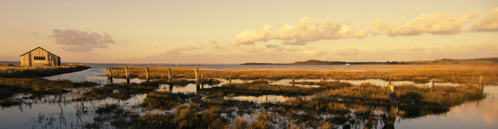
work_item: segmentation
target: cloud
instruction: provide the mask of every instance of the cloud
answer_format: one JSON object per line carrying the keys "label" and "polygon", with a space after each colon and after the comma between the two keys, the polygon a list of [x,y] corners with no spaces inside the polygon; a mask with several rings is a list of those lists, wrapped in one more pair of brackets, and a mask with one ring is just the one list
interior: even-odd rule
{"label": "cloud", "polygon": [[269,44],[271,45],[266,45],[266,48],[273,49],[280,52],[280,51],[284,51],[291,52],[303,50],[297,47],[291,46],[283,46],[275,45]]}
{"label": "cloud", "polygon": [[394,22],[392,23],[386,20],[378,19],[374,20],[371,25],[369,31],[372,35],[385,34],[387,33],[390,36],[412,36],[419,35],[423,33],[436,34],[453,34],[461,32],[464,25],[471,19],[476,17],[481,14],[481,12],[475,11],[462,16],[455,14],[443,13],[433,12],[429,14],[423,14],[413,19],[402,26],[400,26],[400,23]]}
{"label": "cloud", "polygon": [[189,47],[178,47],[172,50],[175,51],[190,51],[197,50],[201,50],[205,48],[205,46],[200,46],[196,47],[192,46],[187,46]]}
{"label": "cloud", "polygon": [[50,35],[50,37],[55,39],[55,43],[70,46],[61,48],[65,51],[74,52],[89,52],[93,50],[95,48],[107,48],[106,44],[111,43],[115,43],[111,35],[105,33],[102,35],[92,32],[94,33],[89,33],[82,31],[66,29],[67,30],[54,29],[53,31],[53,35]]}
{"label": "cloud", "polygon": [[262,47],[251,46],[247,46],[243,48],[242,47],[242,51],[251,52],[263,52],[265,49]]}
{"label": "cloud", "polygon": [[425,46],[421,45],[417,46],[409,46],[402,48],[402,50],[407,51],[426,51],[429,49]]}
{"label": "cloud", "polygon": [[270,40],[270,36],[272,36],[272,32],[271,31],[272,27],[269,25],[265,24],[263,29],[259,30],[254,30],[244,31],[236,35],[235,39],[233,40],[231,44],[232,46],[245,45],[253,45],[256,43],[254,42],[262,41],[266,41]]}
{"label": "cloud", "polygon": [[301,49],[296,47],[288,46],[284,46],[283,49],[284,50],[289,52],[300,51]]}
{"label": "cloud", "polygon": [[357,54],[359,51],[356,47],[352,46],[351,47],[341,50],[337,50],[336,52],[337,54],[345,56],[350,55]]}
{"label": "cloud", "polygon": [[353,59],[357,61],[403,61],[426,60],[430,60],[446,58],[463,59],[467,59],[489,57],[495,57],[498,53],[498,44],[478,44],[476,45],[459,46],[457,47],[453,46],[441,47],[414,46],[410,46],[392,49],[361,50],[361,52],[358,51],[357,54],[341,55],[342,54],[331,55],[334,60],[349,60]]}
{"label": "cloud", "polygon": [[214,40],[210,40],[212,41],[208,41],[210,42],[208,43],[212,45],[210,47],[214,49],[218,49],[222,48],[219,46],[217,41]]}
{"label": "cloud", "polygon": [[495,8],[494,10],[489,13],[489,14],[484,17],[480,18],[478,18],[474,21],[474,25],[471,28],[472,31],[498,31],[498,8]]}
{"label": "cloud", "polygon": [[280,46],[276,45],[268,44],[270,45],[266,45],[266,48],[278,48]]}
{"label": "cloud", "polygon": [[366,37],[368,35],[366,31],[356,30],[351,29],[348,24],[340,21],[310,21],[309,17],[304,17],[299,21],[298,25],[294,26],[288,25],[283,25],[279,28],[275,34],[276,39],[282,39],[284,45],[304,45],[308,42],[323,40],[332,39],[360,38]]}
{"label": "cloud", "polygon": [[375,36],[381,34],[386,34],[386,31],[385,30],[390,27],[392,23],[386,20],[378,19],[377,19],[373,21],[370,26],[369,30],[370,34],[371,34]]}
{"label": "cloud", "polygon": [[305,50],[305,51],[300,54],[300,55],[305,56],[321,56],[326,54],[327,52],[328,51],[320,50]]}

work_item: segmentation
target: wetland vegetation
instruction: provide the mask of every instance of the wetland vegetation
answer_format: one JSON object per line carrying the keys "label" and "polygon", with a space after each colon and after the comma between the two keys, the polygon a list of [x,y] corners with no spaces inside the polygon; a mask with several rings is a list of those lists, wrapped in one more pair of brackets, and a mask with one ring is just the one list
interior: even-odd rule
{"label": "wetland vegetation", "polygon": [[[60,95],[78,87],[92,87],[81,92],[81,96],[71,100],[80,115],[85,115],[92,119],[78,126],[84,128],[105,128],[109,127],[122,128],[248,128],[332,128],[363,127],[367,128],[386,127],[394,127],[392,123],[387,122],[393,118],[408,119],[447,113],[453,107],[466,102],[480,100],[486,97],[481,87],[476,85],[485,84],[496,84],[497,66],[465,67],[443,66],[424,66],[422,67],[389,67],[380,69],[365,67],[357,68],[365,71],[359,72],[344,71],[345,68],[313,68],[302,70],[291,68],[275,68],[270,70],[257,68],[250,69],[246,68],[217,70],[209,69],[200,69],[200,73],[203,77],[196,86],[195,92],[173,92],[166,90],[158,90],[161,84],[168,84],[172,87],[185,87],[196,83],[190,79],[195,78],[193,68],[172,68],[172,76],[171,84],[167,76],[166,68],[150,67],[150,80],[139,83],[108,83],[100,85],[90,82],[81,82],[77,83],[64,80],[49,80],[38,78],[0,78],[2,106],[22,105],[22,99],[10,99],[16,94],[22,93],[34,95]],[[443,82],[457,82],[460,86],[447,86],[421,87],[413,85],[394,85],[396,104],[393,104],[393,95],[387,87],[366,83],[359,85],[336,81],[342,79],[368,79],[378,78],[388,80],[408,80],[416,82],[428,82],[432,80]],[[303,87],[274,84],[272,82],[279,79],[320,79],[320,82],[310,81],[297,82],[307,85],[317,85],[313,87]],[[145,77],[145,69],[138,67],[133,67],[129,69],[131,77]],[[122,68],[114,68],[113,77],[124,77]],[[230,83],[229,79],[244,79],[252,81],[240,83]],[[99,100],[105,100],[105,104],[90,106],[84,106]],[[267,99],[262,101],[247,101],[252,97]],[[127,102],[140,96],[145,96],[134,103]],[[284,99],[280,101],[267,101],[270,99]],[[338,80],[323,79],[324,78],[334,78]],[[211,85],[204,89],[202,85]]]}
{"label": "wetland vegetation", "polygon": [[[483,76],[483,82],[486,84],[496,84],[498,81],[498,70],[496,65],[481,65],[477,66],[471,65],[429,65],[427,66],[408,66],[404,67],[384,66],[382,68],[363,66],[365,67],[355,67],[355,70],[351,71],[348,67],[335,67],[315,68],[311,67],[306,69],[290,67],[264,68],[257,67],[255,68],[237,68],[215,69],[200,68],[198,72],[206,78],[240,79],[248,80],[261,79],[275,80],[288,79],[348,79],[352,80],[371,79],[377,79],[397,81],[401,81],[428,82],[434,79],[437,82],[450,82],[464,84],[475,84],[479,83],[479,77]],[[180,67],[171,68],[161,67],[150,67],[149,78],[154,79],[163,79],[168,77],[168,69],[171,69],[171,74],[173,79],[180,78],[188,78],[193,79],[195,75],[192,68]],[[145,78],[145,67],[129,67],[129,78]],[[123,67],[116,67],[111,75],[116,78],[125,78],[125,72]],[[105,74],[101,76],[106,76]]]}

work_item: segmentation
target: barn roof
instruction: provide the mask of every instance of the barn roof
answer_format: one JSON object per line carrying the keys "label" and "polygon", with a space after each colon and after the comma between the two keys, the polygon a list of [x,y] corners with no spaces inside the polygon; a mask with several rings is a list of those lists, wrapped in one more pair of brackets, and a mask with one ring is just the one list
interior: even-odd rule
{"label": "barn roof", "polygon": [[60,57],[56,55],[47,50],[40,47],[37,47],[19,56],[22,57],[24,55],[29,53],[30,52],[35,50],[39,48],[49,53],[58,57]]}

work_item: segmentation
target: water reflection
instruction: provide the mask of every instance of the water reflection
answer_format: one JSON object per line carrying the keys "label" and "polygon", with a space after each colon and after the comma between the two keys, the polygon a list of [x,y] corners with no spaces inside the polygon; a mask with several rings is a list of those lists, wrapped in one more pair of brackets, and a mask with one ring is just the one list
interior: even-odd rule
{"label": "water reflection", "polygon": [[498,93],[498,85],[486,85],[484,91],[484,92],[488,94],[487,98],[479,101],[467,102],[461,105],[457,106],[451,108],[449,112],[443,115],[431,115],[420,118],[414,119],[402,119],[396,124],[396,128],[494,128],[498,127],[498,100],[493,96]]}
{"label": "water reflection", "polygon": [[75,101],[62,95],[49,95],[41,98],[31,99],[26,99],[26,95],[19,95],[18,98],[24,98],[25,103],[18,106],[7,108],[3,108],[0,112],[0,122],[1,128],[82,128],[85,124],[94,122],[94,117],[102,115],[103,114],[94,114],[95,110],[101,105],[112,103],[118,104],[127,109],[132,109],[133,112],[140,112],[140,109],[131,108],[135,105],[144,100],[145,96],[144,94],[140,95],[137,95],[130,99],[123,101],[112,99],[108,99],[92,101]]}

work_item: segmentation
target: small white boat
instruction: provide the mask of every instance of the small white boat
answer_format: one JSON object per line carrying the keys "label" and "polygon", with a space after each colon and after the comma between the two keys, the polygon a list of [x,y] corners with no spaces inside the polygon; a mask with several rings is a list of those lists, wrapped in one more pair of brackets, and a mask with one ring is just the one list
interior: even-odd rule
{"label": "small white boat", "polygon": [[345,65],[350,65],[348,61],[347,62]]}

